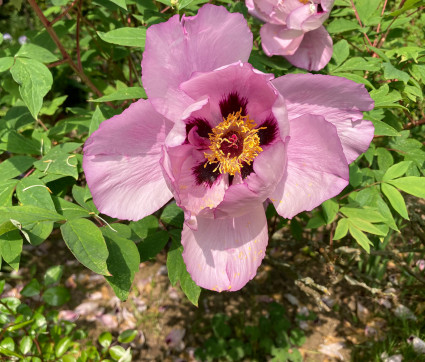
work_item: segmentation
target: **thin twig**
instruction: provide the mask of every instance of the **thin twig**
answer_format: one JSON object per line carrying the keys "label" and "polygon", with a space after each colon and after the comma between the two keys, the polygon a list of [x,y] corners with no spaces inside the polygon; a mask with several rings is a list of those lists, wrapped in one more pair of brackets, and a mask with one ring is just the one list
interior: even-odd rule
{"label": "thin twig", "polygon": [[[351,5],[353,10],[354,10],[356,18],[361,28],[365,28],[364,27],[362,23],[359,15],[354,3],[353,0],[351,0]],[[367,41],[371,47],[372,46],[373,46],[371,41],[366,33],[364,33],[364,36]]]}
{"label": "thin twig", "polygon": [[77,60],[77,64],[80,70],[83,71],[81,60],[80,47],[80,25],[81,13],[81,9],[82,1],[80,0],[78,2],[77,12],[76,31],[76,44]]}
{"label": "thin twig", "polygon": [[52,21],[50,22],[50,26],[52,26],[69,12],[74,5],[76,4],[77,0],[74,0],[67,8]]}

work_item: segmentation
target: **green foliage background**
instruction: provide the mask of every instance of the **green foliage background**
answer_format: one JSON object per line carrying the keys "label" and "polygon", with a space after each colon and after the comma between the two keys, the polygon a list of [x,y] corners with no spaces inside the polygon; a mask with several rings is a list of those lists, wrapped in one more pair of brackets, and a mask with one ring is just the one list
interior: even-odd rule
{"label": "green foliage background", "polygon": [[[19,268],[23,244],[41,245],[52,233],[60,232],[66,245],[81,263],[95,272],[103,275],[121,300],[126,299],[140,262],[154,258],[165,246],[168,251],[167,264],[170,281],[174,285],[179,284],[191,302],[196,305],[201,291],[187,273],[181,254],[180,234],[183,218],[181,211],[173,202],[151,216],[136,222],[126,222],[101,215],[94,205],[82,171],[82,145],[102,121],[120,112],[136,99],[146,97],[140,78],[140,66],[147,27],[165,21],[176,13],[192,15],[208,0],[94,0],[90,2],[61,0],[41,1],[12,0],[1,5],[0,34],[0,262],[5,270]],[[419,231],[409,244],[412,249],[423,248],[425,227],[416,216],[409,215],[409,205],[420,205],[417,198],[425,198],[424,104],[425,64],[424,32],[425,24],[424,1],[336,0],[330,19],[325,24],[334,41],[334,52],[331,62],[320,73],[343,77],[365,85],[375,103],[375,108],[364,116],[375,125],[375,137],[369,149],[350,166],[350,184],[341,195],[327,201],[313,212],[300,214],[290,222],[290,228],[295,238],[325,230],[331,255],[335,249],[347,250],[353,247],[367,252],[391,250],[395,237],[403,237],[403,230],[411,221]],[[259,34],[260,22],[250,16],[242,1],[218,0],[210,2],[244,14],[254,34],[254,48],[249,61],[259,70],[280,75],[305,71],[293,67],[282,57],[266,57],[262,51]],[[268,213],[270,237],[288,223],[269,208]],[[21,45],[17,39],[24,34],[28,41]],[[4,39],[4,33],[11,33],[12,40]],[[372,260],[364,254],[364,264]]]}

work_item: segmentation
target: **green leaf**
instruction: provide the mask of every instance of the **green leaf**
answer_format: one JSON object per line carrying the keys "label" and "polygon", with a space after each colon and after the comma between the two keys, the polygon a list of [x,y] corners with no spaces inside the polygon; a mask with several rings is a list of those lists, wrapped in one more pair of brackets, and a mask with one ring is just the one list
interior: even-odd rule
{"label": "green leaf", "polygon": [[125,301],[128,297],[129,293],[135,274],[139,269],[140,260],[137,248],[134,242],[130,240],[121,237],[107,227],[100,228],[104,235],[109,252],[109,256],[107,260],[108,269],[112,276],[105,277],[107,281],[113,289],[116,295],[120,300]]}
{"label": "green leaf", "polygon": [[6,150],[12,153],[23,154],[31,154],[40,155],[41,145],[39,141],[32,138],[25,137],[16,131],[14,130],[10,130],[3,136],[3,140],[6,144]]}
{"label": "green leaf", "polygon": [[58,341],[55,347],[55,354],[58,358],[65,354],[66,351],[68,350],[72,343],[73,342],[71,337],[65,337]]}
{"label": "green leaf", "polygon": [[332,57],[335,61],[337,65],[341,64],[348,58],[349,54],[349,47],[348,42],[344,39],[339,41],[333,46],[333,52]]}
{"label": "green leaf", "polygon": [[190,275],[187,271],[186,266],[184,262],[182,256],[183,248],[173,237],[171,247],[167,256],[167,263],[168,275],[171,283],[174,287],[179,280],[180,284],[183,291],[188,298],[190,302],[197,306],[201,290],[192,279]]}
{"label": "green leaf", "polygon": [[327,29],[330,34],[335,34],[347,31],[357,30],[361,28],[360,27],[356,20],[349,20],[341,18],[337,18],[327,25]]}
{"label": "green leaf", "polygon": [[184,217],[182,209],[177,206],[175,202],[172,202],[165,207],[161,215],[161,220],[166,223],[170,225],[178,227],[182,227],[183,221],[184,221]]}
{"label": "green leaf", "polygon": [[333,71],[336,72],[344,72],[356,70],[371,71],[378,71],[380,68],[378,64],[376,64],[380,61],[375,58],[367,58],[355,57],[351,57],[340,66]]}
{"label": "green leaf", "polygon": [[383,193],[387,198],[390,202],[392,207],[404,218],[408,220],[409,219],[407,210],[404,199],[400,192],[394,187],[388,184],[384,183],[381,184],[381,189]]}
{"label": "green leaf", "polygon": [[418,58],[421,53],[425,52],[425,50],[422,48],[415,46],[409,46],[405,47],[399,47],[386,51],[387,56],[392,57],[396,54],[399,57],[401,57],[401,62],[412,59],[413,59],[416,63]]}
{"label": "green leaf", "polygon": [[21,353],[25,355],[25,354],[29,353],[33,345],[33,342],[31,337],[29,336],[25,336],[23,337],[22,338],[19,347]]}
{"label": "green leaf", "polygon": [[110,346],[112,342],[112,336],[110,332],[102,332],[99,337],[98,339],[99,343],[102,347],[106,348]]}
{"label": "green leaf", "polygon": [[338,221],[338,222],[333,239],[334,240],[338,240],[344,237],[345,237],[348,232],[348,229],[349,223],[347,218],[343,218]]}
{"label": "green leaf", "polygon": [[401,8],[389,14],[392,15],[390,16],[396,17],[400,15],[413,8],[419,7],[420,6],[424,4],[424,1],[422,0],[406,0]]}
{"label": "green leaf", "polygon": [[3,206],[12,206],[12,198],[15,188],[15,187],[18,182],[18,180],[10,180],[8,181],[3,181],[0,186],[0,207]]}
{"label": "green leaf", "polygon": [[61,226],[61,230],[65,243],[80,263],[98,274],[107,275],[111,275],[108,270],[106,261],[109,255],[107,246],[100,230],[90,221],[86,219],[77,219],[71,220]]}
{"label": "green leaf", "polygon": [[0,254],[4,261],[6,261],[14,270],[18,270],[19,268],[20,257],[22,252],[22,248],[23,242],[22,238],[18,230],[13,230],[0,235]]}
{"label": "green leaf", "polygon": [[30,168],[35,160],[34,158],[27,156],[15,156],[5,160],[1,162],[0,167],[0,182],[9,179],[13,178],[22,174]]}
{"label": "green leaf", "polygon": [[71,297],[70,293],[68,289],[64,287],[56,286],[58,287],[53,287],[48,289],[43,293],[42,297],[44,301],[48,304],[52,306],[60,306],[64,304],[69,301]]}
{"label": "green leaf", "polygon": [[375,132],[374,133],[375,135],[386,136],[399,136],[400,134],[396,129],[384,122],[379,120],[372,120],[372,122],[375,128]]}
{"label": "green leaf", "polygon": [[322,204],[323,213],[325,218],[326,224],[328,224],[332,223],[335,218],[337,214],[339,209],[339,205],[338,202],[333,199],[329,199],[323,203]]}
{"label": "green leaf", "polygon": [[136,99],[136,100],[142,98],[146,99],[148,97],[147,96],[144,89],[140,87],[127,87],[129,88],[120,89],[97,99],[91,100],[93,102],[104,102],[121,100]]}
{"label": "green leaf", "polygon": [[102,123],[101,122],[105,120],[105,117],[98,106],[96,106],[96,108],[94,112],[93,113],[92,118],[90,124],[89,131],[89,135],[90,135],[100,127],[98,126]]}
{"label": "green leaf", "polygon": [[16,189],[17,196],[22,206],[29,205],[35,206],[37,207],[47,209],[52,211],[56,211],[53,201],[50,195],[50,191],[48,187],[39,179],[32,175],[25,178],[20,181],[17,186]]}
{"label": "green leaf", "polygon": [[383,64],[384,74],[383,74],[385,79],[390,80],[394,79],[403,81],[406,85],[410,78],[409,74],[394,67],[391,63],[387,62]]}
{"label": "green leaf", "polygon": [[8,70],[13,66],[14,62],[14,58],[12,57],[2,57],[4,58],[0,58],[0,73]]}
{"label": "green leaf", "polygon": [[22,57],[34,59],[42,63],[50,63],[59,60],[59,58],[48,50],[40,46],[31,43],[27,43],[22,45],[18,52],[15,55],[15,57]]}
{"label": "green leaf", "polygon": [[74,185],[72,189],[72,195],[75,201],[79,204],[84,208],[96,214],[98,213],[98,211],[92,201],[88,202],[86,200],[86,191],[87,187],[85,188],[80,187],[76,185]]}
{"label": "green leaf", "polygon": [[97,33],[102,40],[109,43],[125,46],[129,46],[138,47],[144,49],[145,44],[146,32],[146,28],[137,28],[123,27],[125,28],[120,28],[110,31],[106,33],[98,31]]}
{"label": "green leaf", "polygon": [[46,286],[57,283],[59,282],[62,276],[64,267],[61,265],[51,266],[45,273],[44,276],[44,285]]}
{"label": "green leaf", "polygon": [[52,199],[55,206],[56,210],[59,214],[64,216],[67,220],[76,219],[83,217],[90,217],[90,211],[85,209],[78,205],[74,203],[67,201],[60,197],[52,196]]}
{"label": "green leaf", "polygon": [[389,181],[390,184],[407,193],[421,198],[425,198],[425,177],[408,176],[408,177],[401,178],[394,180]]}
{"label": "green leaf", "polygon": [[122,8],[122,9],[127,10],[126,1],[127,0],[107,0],[117,5]]}
{"label": "green leaf", "polygon": [[402,161],[392,166],[387,170],[383,176],[382,181],[386,181],[401,177],[405,174],[412,163],[412,161]]}
{"label": "green leaf", "polygon": [[14,80],[19,84],[19,90],[22,98],[34,118],[36,118],[42,106],[43,98],[51,88],[53,81],[52,75],[48,68],[42,63],[34,59],[20,58],[16,58],[15,62],[10,71]]}
{"label": "green leaf", "polygon": [[360,230],[373,234],[382,236],[386,236],[386,233],[383,233],[383,231],[371,223],[363,219],[355,218],[350,218],[346,220],[348,220],[349,224],[354,226]]}
{"label": "green leaf", "polygon": [[137,330],[132,329],[128,329],[124,331],[118,336],[118,342],[121,343],[131,343],[137,335],[138,334]]}
{"label": "green leaf", "polygon": [[39,283],[36,279],[33,279],[22,289],[21,294],[26,297],[31,297],[37,295],[39,295],[41,290],[41,287]]}
{"label": "green leaf", "polygon": [[55,212],[46,209],[33,206],[27,206],[0,207],[0,224],[11,219],[19,221],[23,227],[31,225],[37,223],[47,221],[53,221],[55,222],[65,220],[63,216]]}
{"label": "green leaf", "polygon": [[373,245],[366,235],[361,231],[355,227],[350,225],[349,228],[350,233],[361,247],[368,253],[370,253],[370,245]]}
{"label": "green leaf", "polygon": [[164,230],[160,230],[155,233],[149,236],[137,244],[137,248],[140,254],[140,261],[143,262],[153,258],[164,248],[169,238],[169,234]]}
{"label": "green leaf", "polygon": [[125,355],[125,351],[126,352],[124,348],[120,346],[113,346],[108,350],[111,357],[116,360],[121,362],[121,358]]}
{"label": "green leaf", "polygon": [[367,208],[341,207],[340,212],[344,214],[346,217],[351,218],[358,218],[366,220],[373,223],[376,222],[385,222],[385,218],[377,211],[373,209]]}
{"label": "green leaf", "polygon": [[154,215],[150,215],[136,222],[130,222],[129,227],[142,239],[144,239],[148,236],[153,234],[157,231],[159,223],[158,224],[158,220]]}

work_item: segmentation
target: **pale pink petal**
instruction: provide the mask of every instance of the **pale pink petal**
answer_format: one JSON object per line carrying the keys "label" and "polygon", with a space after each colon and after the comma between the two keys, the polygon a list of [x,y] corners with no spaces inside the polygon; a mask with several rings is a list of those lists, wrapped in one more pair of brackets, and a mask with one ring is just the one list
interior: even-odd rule
{"label": "pale pink petal", "polygon": [[254,1],[255,0],[245,0],[245,4],[248,9],[249,13],[253,16],[265,22],[266,22],[270,21],[270,17],[266,14],[261,11],[260,9],[255,6]]}
{"label": "pale pink petal", "polygon": [[260,31],[262,46],[263,50],[268,56],[277,55],[289,55],[293,54],[297,50],[301,43],[303,39],[304,33],[300,30],[294,30],[286,28],[285,26],[267,23],[263,25]]}
{"label": "pale pink petal", "polygon": [[226,192],[223,200],[214,211],[214,216],[218,218],[243,215],[248,210],[265,201],[270,195],[282,177],[286,167],[286,158],[285,145],[282,141],[278,141],[267,148],[256,157],[253,164],[254,172],[245,178],[244,182],[239,184],[233,184]]}
{"label": "pale pink petal", "polygon": [[270,111],[278,96],[276,90],[271,86],[270,81],[273,77],[273,75],[260,72],[256,70],[248,63],[240,63],[240,62],[218,69],[212,72],[198,74],[194,76],[188,81],[181,85],[181,89],[191,97],[196,100],[209,96],[208,114],[209,114],[208,120],[213,128],[224,120],[219,107],[220,102],[231,93],[237,93],[239,97],[247,99],[247,113],[257,124],[262,121],[270,115]]}
{"label": "pale pink petal", "polygon": [[198,217],[198,228],[195,232],[185,224],[182,233],[182,243],[184,248],[183,257],[188,271],[196,283],[203,288],[219,291],[235,291],[240,289],[256,275],[256,271],[264,257],[268,239],[267,222],[263,206],[259,204],[251,209],[248,214],[236,218],[212,219]]}
{"label": "pale pink petal", "polygon": [[99,211],[112,217],[133,220],[138,220],[153,213],[165,204],[172,196],[166,185],[159,162],[165,137],[171,128],[172,123],[156,112],[148,101],[140,100],[134,103],[121,114],[103,122],[98,130],[92,134],[85,144],[84,150],[83,167],[89,188],[93,196],[93,200]]}
{"label": "pale pink petal", "polygon": [[142,64],[142,79],[147,95],[158,112],[173,120],[179,120],[182,113],[191,101],[185,94],[179,91],[178,86],[191,77],[194,72],[208,72],[220,67],[240,60],[247,61],[252,48],[252,35],[246,21],[240,13],[229,13],[224,7],[207,4],[201,8],[196,16],[190,17],[183,17],[180,22],[177,14],[167,22],[151,26],[147,31],[145,48]]}
{"label": "pale pink petal", "polygon": [[329,17],[329,12],[324,11],[322,12],[317,12],[317,5],[310,3],[305,5],[296,9],[289,14],[286,20],[286,24],[288,28],[292,29],[301,30],[305,32],[317,29],[318,27],[322,26],[323,22]]}
{"label": "pale pink petal", "polygon": [[172,190],[178,206],[179,206],[191,215],[196,215],[205,208],[211,209],[217,206],[223,199],[226,190],[228,186],[227,180],[227,176],[220,175],[211,186],[197,183],[193,168],[206,161],[203,152],[198,151],[190,144],[169,148],[164,153],[164,157],[161,163],[164,170],[164,175],[169,186]]}
{"label": "pale pink petal", "polygon": [[309,211],[318,206],[326,200],[340,193],[348,183],[348,167],[335,126],[328,122],[321,116],[305,115],[290,122],[290,138],[287,149],[287,156],[288,160],[286,173],[270,197],[278,213],[285,218],[290,218],[303,211]]}
{"label": "pale pink petal", "polygon": [[359,84],[341,77],[314,74],[289,74],[276,79],[271,82],[285,98],[290,120],[306,114],[320,115],[336,126],[348,163],[353,162],[359,155],[367,150],[373,137],[374,129],[372,122],[362,120],[362,111],[372,110],[374,104],[363,84]]}
{"label": "pale pink petal", "polygon": [[324,27],[322,26],[315,30],[305,33],[300,45],[292,55],[285,55],[285,58],[292,64],[300,68],[317,71],[325,67],[331,59],[333,51],[333,44],[332,39]]}

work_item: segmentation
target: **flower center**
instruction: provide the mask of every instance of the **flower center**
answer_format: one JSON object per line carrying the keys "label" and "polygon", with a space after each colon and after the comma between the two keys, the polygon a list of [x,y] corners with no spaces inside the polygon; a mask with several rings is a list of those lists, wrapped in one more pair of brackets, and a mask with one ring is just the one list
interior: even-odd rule
{"label": "flower center", "polygon": [[204,154],[208,162],[204,165],[211,164],[218,164],[214,171],[218,169],[220,173],[227,173],[233,176],[237,173],[240,173],[244,163],[249,165],[262,150],[260,146],[260,139],[257,133],[261,128],[255,129],[256,123],[247,116],[241,116],[242,109],[229,115],[219,125],[212,129],[212,133],[208,134],[211,145],[209,146],[210,150]]}

